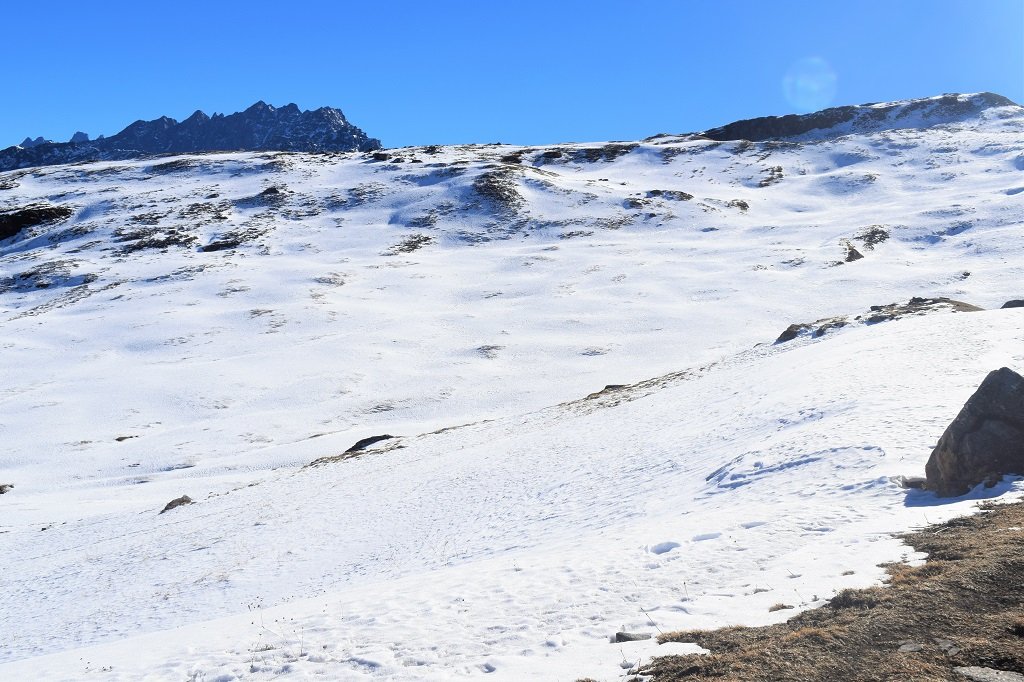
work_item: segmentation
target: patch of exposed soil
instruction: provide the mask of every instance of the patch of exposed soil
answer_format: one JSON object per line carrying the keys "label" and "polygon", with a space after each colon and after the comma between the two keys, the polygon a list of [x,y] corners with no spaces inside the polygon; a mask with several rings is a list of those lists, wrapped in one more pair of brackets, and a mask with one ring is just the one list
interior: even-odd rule
{"label": "patch of exposed soil", "polygon": [[914,567],[903,564],[888,565],[889,582],[886,586],[842,591],[822,608],[804,612],[784,623],[758,628],[732,627],[715,630],[666,633],[658,641],[695,643],[711,652],[706,655],[656,657],[643,674],[653,676],[652,682],[713,679],[763,681],[828,680],[858,682],[913,680],[920,682],[966,680],[955,668],[976,666],[1024,674],[1024,502],[1008,504],[988,504],[975,516],[963,517],[900,536],[912,547],[929,555],[926,564]]}

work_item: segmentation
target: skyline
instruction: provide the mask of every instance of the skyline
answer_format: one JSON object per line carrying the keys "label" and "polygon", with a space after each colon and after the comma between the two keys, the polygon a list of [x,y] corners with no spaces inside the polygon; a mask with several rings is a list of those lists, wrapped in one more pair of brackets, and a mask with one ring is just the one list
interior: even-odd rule
{"label": "skyline", "polygon": [[[241,111],[260,100],[279,107],[293,102],[303,109],[332,106],[385,146],[469,143],[547,144],[570,141],[636,139],[663,132],[693,132],[745,118],[803,112],[832,106],[933,96],[949,92],[993,91],[1020,103],[1024,98],[1024,4],[1016,1],[863,3],[853,7],[786,2],[769,8],[733,3],[645,1],[630,3],[572,1],[547,6],[537,2],[479,6],[461,0],[428,5],[395,2],[369,7],[318,2],[299,3],[292,13],[270,16],[231,2],[212,6],[183,1],[171,13],[117,2],[85,8],[66,2],[43,2],[4,9],[9,24],[37,29],[11,32],[9,91],[21,94],[7,102],[0,123],[0,148],[18,144],[27,136],[66,141],[77,131],[110,136],[136,120],[150,120],[165,115],[181,121],[198,108],[209,114]],[[47,49],[38,48],[42,32]]]}

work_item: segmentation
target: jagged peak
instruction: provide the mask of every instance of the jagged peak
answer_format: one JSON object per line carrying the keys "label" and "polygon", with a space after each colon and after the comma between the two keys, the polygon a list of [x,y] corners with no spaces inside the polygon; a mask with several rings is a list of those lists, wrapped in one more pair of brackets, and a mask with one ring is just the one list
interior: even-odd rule
{"label": "jagged peak", "polygon": [[263,100],[259,100],[244,111],[244,113],[250,114],[252,113],[273,112],[276,110],[273,106],[266,104]]}
{"label": "jagged peak", "polygon": [[90,141],[84,133],[78,134],[69,142],[55,143],[48,140],[27,138],[21,145],[0,151],[0,171],[39,165],[47,165],[77,161],[135,157],[150,154],[251,150],[256,151],[368,151],[381,148],[379,142],[348,122],[340,110],[326,107],[312,111],[303,111],[292,102],[279,109],[260,100],[243,111],[225,115],[216,113],[211,117],[198,109],[184,122],[165,116],[149,121],[137,120],[115,135]]}

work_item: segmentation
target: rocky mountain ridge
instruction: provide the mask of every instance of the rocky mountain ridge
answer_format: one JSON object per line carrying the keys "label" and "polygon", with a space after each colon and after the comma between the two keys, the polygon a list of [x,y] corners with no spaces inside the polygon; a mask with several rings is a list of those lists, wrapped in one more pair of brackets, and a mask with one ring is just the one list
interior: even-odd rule
{"label": "rocky mountain ridge", "polygon": [[368,151],[380,148],[380,140],[368,137],[361,129],[349,123],[340,109],[326,107],[302,112],[295,103],[278,108],[259,101],[244,111],[228,115],[218,114],[210,116],[198,110],[182,122],[165,116],[151,121],[136,121],[115,135],[90,141],[85,133],[76,133],[70,142],[59,143],[37,138],[0,151],[0,171],[30,167],[104,160],[122,160],[149,155],[219,151]]}
{"label": "rocky mountain ridge", "polygon": [[746,140],[750,141],[783,140],[801,141],[834,137],[854,133],[867,133],[890,129],[923,128],[956,122],[979,115],[991,108],[1018,106],[1011,100],[995,93],[983,92],[971,94],[951,94],[892,102],[833,107],[812,113],[762,117],[738,121],[702,132],[702,136],[718,141]]}

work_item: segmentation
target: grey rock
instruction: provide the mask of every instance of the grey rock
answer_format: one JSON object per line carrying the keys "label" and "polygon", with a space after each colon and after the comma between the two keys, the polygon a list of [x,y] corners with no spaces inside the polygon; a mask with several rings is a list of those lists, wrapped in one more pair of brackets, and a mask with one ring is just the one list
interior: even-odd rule
{"label": "grey rock", "polygon": [[5,494],[15,486],[12,484],[0,484],[0,495]]}
{"label": "grey rock", "polygon": [[908,489],[923,489],[926,485],[926,479],[923,477],[912,477],[902,475],[895,477],[894,481],[903,488]]}
{"label": "grey rock", "polygon": [[1024,675],[1015,672],[1005,671],[985,667],[973,666],[968,667],[957,667],[953,670],[960,675],[975,682],[1024,682]]}
{"label": "grey rock", "polygon": [[161,514],[181,506],[192,504],[193,500],[189,496],[184,495],[171,501],[166,505],[160,513]]}
{"label": "grey rock", "polygon": [[653,638],[653,633],[642,633],[620,632],[615,633],[615,642],[617,643],[648,640]]}
{"label": "grey rock", "polygon": [[899,647],[898,652],[903,653],[912,653],[922,651],[925,647],[921,644],[913,642],[908,642],[903,644]]}
{"label": "grey rock", "polygon": [[1001,306],[1001,309],[1005,309],[1016,308],[1024,307],[1024,299],[1015,299],[1008,301]]}
{"label": "grey rock", "polygon": [[1004,474],[1024,474],[1024,377],[1005,367],[989,374],[945,431],[926,464],[926,487],[944,497],[962,495],[981,482],[993,486]]}

